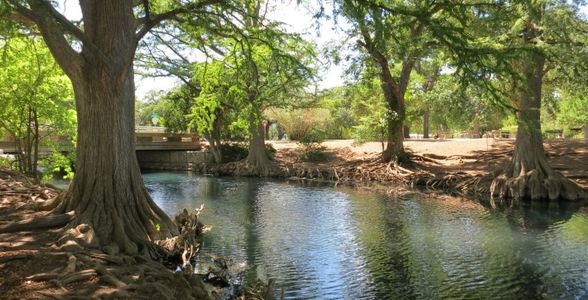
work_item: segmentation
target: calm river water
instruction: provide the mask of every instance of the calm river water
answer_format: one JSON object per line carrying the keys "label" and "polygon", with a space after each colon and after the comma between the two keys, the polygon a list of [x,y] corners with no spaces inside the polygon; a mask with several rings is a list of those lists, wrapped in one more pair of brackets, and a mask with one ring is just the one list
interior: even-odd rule
{"label": "calm river water", "polygon": [[145,174],[144,179],[153,198],[168,214],[175,215],[182,207],[193,208],[205,205],[201,220],[213,228],[205,236],[201,254],[228,255],[249,266],[244,280],[275,278],[278,290],[283,288],[285,297],[291,299],[433,299],[444,298],[489,299],[495,298],[510,299],[588,299],[588,208],[532,209],[528,207],[505,210],[488,209],[477,203],[448,197],[444,200],[417,197],[401,200],[373,193],[329,187],[312,187],[280,181],[245,178],[218,178],[166,172]]}

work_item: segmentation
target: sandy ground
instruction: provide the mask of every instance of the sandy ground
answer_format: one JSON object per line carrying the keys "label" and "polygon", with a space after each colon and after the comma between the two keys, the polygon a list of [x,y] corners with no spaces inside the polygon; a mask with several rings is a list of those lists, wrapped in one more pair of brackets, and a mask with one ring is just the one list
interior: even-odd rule
{"label": "sandy ground", "polygon": [[[414,154],[434,159],[435,163],[423,163],[419,167],[434,172],[462,172],[472,174],[477,174],[489,172],[502,168],[510,159],[512,152],[514,139],[502,139],[484,138],[482,139],[410,139],[405,141],[405,148]],[[585,188],[588,188],[588,140],[573,140],[556,139],[545,141],[544,145],[551,165],[556,169]],[[354,145],[353,140],[328,140],[322,143],[333,156],[331,163],[362,158],[376,155],[381,152],[382,148],[381,144],[377,142],[371,142],[358,145]],[[295,142],[285,141],[269,141],[278,151],[278,159],[293,159],[301,149],[300,145]]]}
{"label": "sandy ground", "polygon": [[[447,156],[458,155],[469,155],[475,152],[492,150],[495,145],[512,145],[512,140],[497,140],[490,138],[486,139],[446,139],[442,140],[426,139],[410,139],[405,141],[405,147],[414,153],[423,154],[431,153],[432,154]],[[348,149],[358,155],[376,153],[382,152],[382,147],[380,143],[376,142],[371,142],[355,145],[352,140],[327,140],[321,144],[331,150],[338,149]],[[295,149],[299,147],[298,143],[291,141],[269,141],[277,150],[284,149]]]}

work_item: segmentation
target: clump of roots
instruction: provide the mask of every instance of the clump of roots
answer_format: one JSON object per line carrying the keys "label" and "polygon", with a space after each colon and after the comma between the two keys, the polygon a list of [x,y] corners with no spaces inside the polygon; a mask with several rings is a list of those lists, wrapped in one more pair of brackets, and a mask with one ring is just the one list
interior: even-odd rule
{"label": "clump of roots", "polygon": [[193,270],[192,261],[198,252],[200,243],[200,238],[206,229],[199,220],[200,213],[204,209],[202,204],[199,209],[195,209],[192,213],[185,209],[178,215],[175,218],[175,223],[178,227],[179,235],[163,240],[156,241],[156,244],[160,246],[168,252],[170,262],[171,261],[181,261],[181,265],[182,269],[189,271]]}
{"label": "clump of roots", "polygon": [[526,199],[535,200],[559,200],[574,201],[586,198],[586,194],[581,187],[550,167],[546,166],[536,168],[526,171],[523,169],[518,173],[513,171],[512,168],[508,168],[505,172],[496,174],[490,185],[490,195],[494,198],[511,198],[515,200],[522,200]]}

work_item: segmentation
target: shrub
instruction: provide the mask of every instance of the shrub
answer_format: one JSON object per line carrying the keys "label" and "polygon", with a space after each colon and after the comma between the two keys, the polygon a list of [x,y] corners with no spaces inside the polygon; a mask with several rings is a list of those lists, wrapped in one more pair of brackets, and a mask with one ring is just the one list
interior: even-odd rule
{"label": "shrub", "polygon": [[268,154],[271,158],[275,157],[277,151],[273,146],[272,144],[267,144],[266,142],[265,147],[265,149]]}
{"label": "shrub", "polygon": [[12,169],[12,160],[8,157],[10,156],[4,156],[0,155],[0,168],[11,169]]}
{"label": "shrub", "polygon": [[39,161],[39,166],[44,170],[43,175],[43,181],[48,181],[52,179],[57,177],[61,177],[60,179],[70,180],[73,179],[75,173],[73,167],[75,160],[76,153],[72,152],[65,154],[55,151],[50,154],[50,155],[43,159]]}
{"label": "shrub", "polygon": [[[220,149],[222,157],[224,163],[229,162],[238,161],[244,159],[248,156],[249,152],[248,145],[245,143],[228,143],[224,144],[221,144]],[[271,158],[275,157],[277,150],[270,144],[265,144],[265,149],[268,154]]]}
{"label": "shrub", "polygon": [[227,162],[238,161],[246,158],[248,154],[248,148],[246,144],[242,143],[227,143],[225,144],[221,144],[220,147],[223,162]]}
{"label": "shrub", "polygon": [[296,109],[292,110],[280,109],[274,109],[268,113],[271,118],[277,120],[281,126],[285,129],[289,139],[297,141],[304,139],[307,134],[318,128],[327,128],[328,124],[332,122],[329,111],[326,109],[312,108],[314,109]]}
{"label": "shrub", "polygon": [[325,151],[326,147],[321,144],[324,140],[324,133],[317,129],[314,129],[305,135],[299,142],[303,147],[303,152],[299,156],[300,161],[317,162],[321,162],[327,160],[328,156]]}

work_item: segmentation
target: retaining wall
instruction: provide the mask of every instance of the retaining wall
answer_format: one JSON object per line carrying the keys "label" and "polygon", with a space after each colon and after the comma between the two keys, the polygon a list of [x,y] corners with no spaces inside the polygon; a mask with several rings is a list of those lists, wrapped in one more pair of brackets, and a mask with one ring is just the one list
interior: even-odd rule
{"label": "retaining wall", "polygon": [[202,165],[213,163],[213,157],[209,152],[195,151],[137,151],[137,157],[141,169],[154,170],[186,170],[190,171],[201,168]]}

